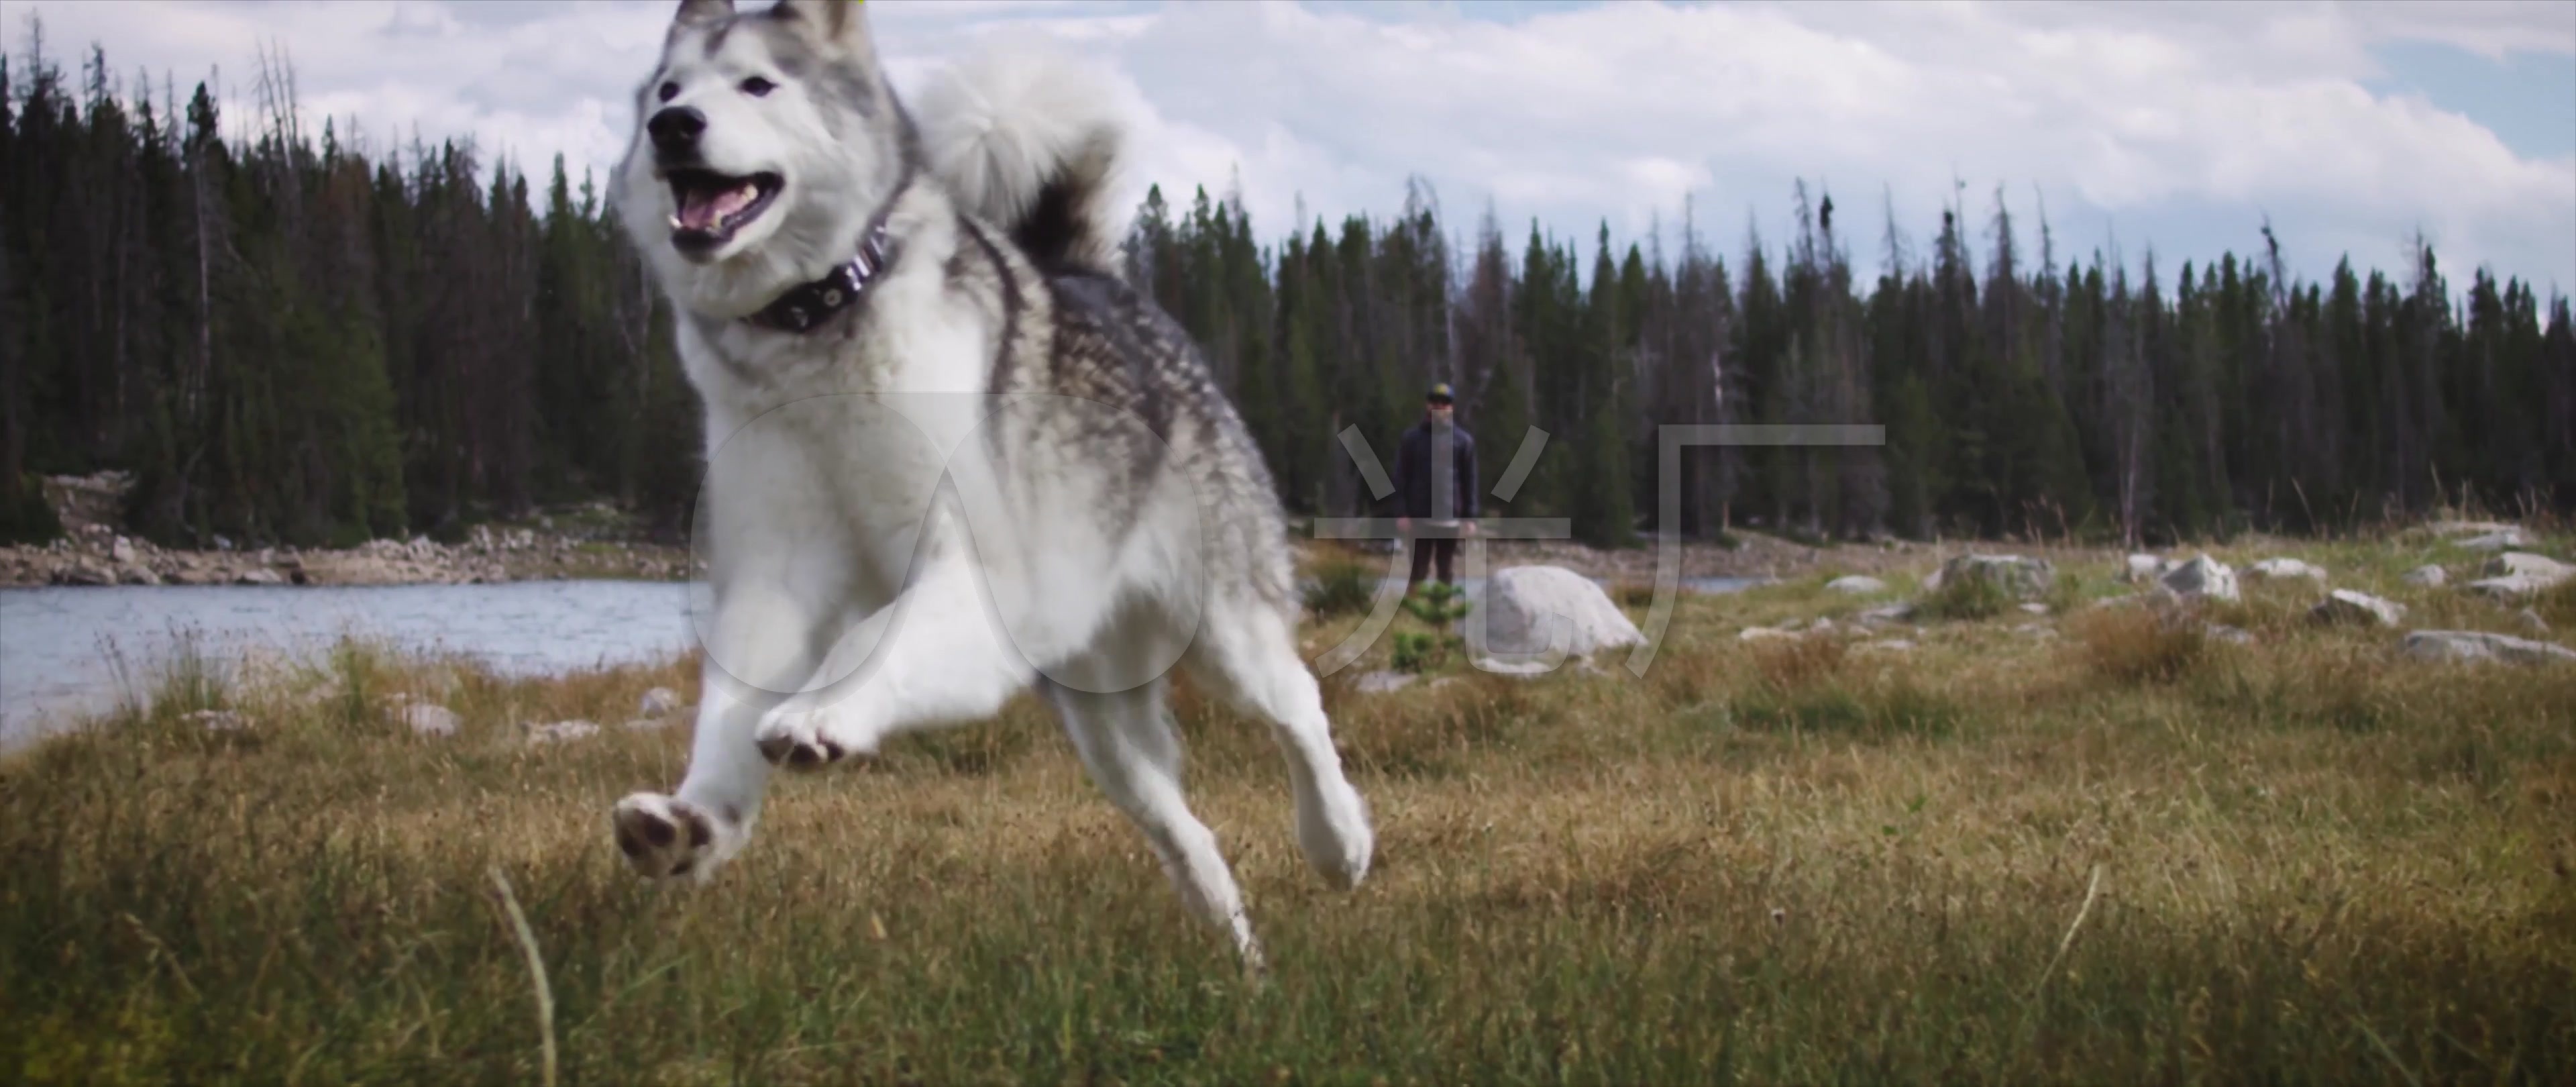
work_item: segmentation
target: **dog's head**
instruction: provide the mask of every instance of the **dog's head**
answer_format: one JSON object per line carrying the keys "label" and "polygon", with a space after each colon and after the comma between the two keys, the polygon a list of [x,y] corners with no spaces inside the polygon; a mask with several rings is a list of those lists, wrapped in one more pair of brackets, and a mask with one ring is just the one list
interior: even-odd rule
{"label": "dog's head", "polygon": [[778,294],[849,259],[873,214],[892,195],[917,139],[882,74],[859,0],[783,0],[763,10],[737,13],[731,0],[683,0],[657,66],[636,92],[636,125],[615,186],[619,219],[678,303],[709,316],[738,317],[758,310]]}

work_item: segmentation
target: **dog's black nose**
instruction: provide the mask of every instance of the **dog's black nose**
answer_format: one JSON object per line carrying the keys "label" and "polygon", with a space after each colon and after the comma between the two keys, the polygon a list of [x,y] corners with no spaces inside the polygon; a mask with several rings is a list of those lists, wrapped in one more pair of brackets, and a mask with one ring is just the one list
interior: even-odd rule
{"label": "dog's black nose", "polygon": [[692,149],[698,137],[706,128],[706,118],[702,112],[692,107],[674,107],[661,110],[652,116],[647,123],[648,131],[656,148],[665,152],[678,152]]}

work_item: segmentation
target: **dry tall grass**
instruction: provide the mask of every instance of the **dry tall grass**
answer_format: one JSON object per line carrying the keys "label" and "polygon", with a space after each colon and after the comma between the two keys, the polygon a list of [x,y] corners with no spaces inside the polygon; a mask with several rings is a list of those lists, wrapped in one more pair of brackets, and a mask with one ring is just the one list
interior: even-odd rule
{"label": "dry tall grass", "polygon": [[[319,672],[253,681],[203,674],[116,718],[0,764],[0,1061],[20,1082],[532,1082],[544,1058],[529,963],[489,872],[506,874],[544,961],[564,1082],[1638,1083],[1888,1081],[2564,1082],[2576,1056],[2576,668],[2445,667],[2394,660],[2390,634],[2308,626],[2259,593],[2232,615],[2255,645],[2181,644],[2129,617],[2088,618],[2051,643],[2014,634],[2005,619],[1927,624],[1913,652],[1865,652],[1821,639],[1754,650],[1733,629],[1842,606],[1805,584],[1687,603],[1649,676],[1483,677],[1369,697],[1327,684],[1342,748],[1378,819],[1382,852],[1369,884],[1350,896],[1325,890],[1296,855],[1284,769],[1268,737],[1183,688],[1176,707],[1190,746],[1192,800],[1236,865],[1274,966],[1266,986],[1239,982],[1222,941],[1187,918],[1137,835],[1097,796],[1039,710],[1023,701],[993,723],[898,744],[875,766],[782,779],[754,847],[708,887],[644,887],[619,865],[604,816],[617,795],[677,778],[686,729],[530,747],[515,723],[577,716],[617,722],[648,685],[691,686],[687,662],[533,683],[347,649]],[[416,739],[384,718],[392,693],[440,700],[466,717],[461,737]],[[255,723],[238,734],[191,730],[182,712],[234,707]],[[1358,620],[1316,630],[1319,648]]]}

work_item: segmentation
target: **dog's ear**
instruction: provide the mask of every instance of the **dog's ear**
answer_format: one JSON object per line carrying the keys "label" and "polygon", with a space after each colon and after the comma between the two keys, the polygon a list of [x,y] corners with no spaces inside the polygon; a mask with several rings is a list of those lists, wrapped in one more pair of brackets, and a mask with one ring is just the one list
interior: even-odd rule
{"label": "dog's ear", "polygon": [[862,7],[865,0],[779,0],[772,14],[817,41],[863,51],[869,40]]}
{"label": "dog's ear", "polygon": [[674,18],[674,26],[685,27],[715,21],[732,15],[735,9],[733,0],[682,0]]}

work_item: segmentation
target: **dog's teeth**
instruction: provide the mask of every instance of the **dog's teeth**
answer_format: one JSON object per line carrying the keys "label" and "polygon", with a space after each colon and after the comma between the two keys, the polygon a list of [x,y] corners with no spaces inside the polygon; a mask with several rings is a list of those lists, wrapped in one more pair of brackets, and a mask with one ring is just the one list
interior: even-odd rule
{"label": "dog's teeth", "polygon": [[685,229],[686,225],[678,214],[675,213],[669,217],[669,222],[672,228],[677,229]]}

